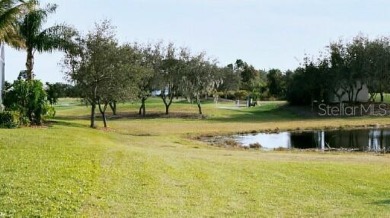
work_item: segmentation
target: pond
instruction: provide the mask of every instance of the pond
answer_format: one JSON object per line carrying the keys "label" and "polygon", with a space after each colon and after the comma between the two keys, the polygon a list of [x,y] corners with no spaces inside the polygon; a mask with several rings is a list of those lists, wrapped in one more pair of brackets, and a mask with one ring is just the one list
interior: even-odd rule
{"label": "pond", "polygon": [[261,133],[255,134],[234,136],[235,140],[244,146],[248,147],[252,144],[258,143],[265,149],[274,149],[278,148],[295,149],[319,149],[324,150],[337,149],[341,149],[361,151],[379,151],[385,149],[388,151],[390,150],[390,129],[354,129],[352,130],[342,130],[320,131],[287,132],[273,133]]}

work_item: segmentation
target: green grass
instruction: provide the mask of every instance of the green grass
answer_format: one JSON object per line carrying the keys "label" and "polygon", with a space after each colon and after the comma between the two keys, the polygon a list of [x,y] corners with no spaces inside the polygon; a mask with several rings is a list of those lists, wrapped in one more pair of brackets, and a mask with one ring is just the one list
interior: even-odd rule
{"label": "green grass", "polygon": [[[390,93],[385,93],[383,94],[384,96],[384,101],[382,102],[386,103],[390,103]],[[375,96],[375,102],[381,102],[381,97],[379,93]]]}
{"label": "green grass", "polygon": [[172,114],[169,118],[163,114],[164,108],[159,99],[148,99],[146,111],[152,115],[143,119],[136,115],[138,104],[127,103],[118,105],[120,118],[109,120],[109,129],[88,129],[88,108],[71,99],[61,100],[57,108],[57,118],[46,128],[23,128],[12,130],[0,130],[0,217],[176,217],[345,217],[390,217],[390,168],[390,156],[361,153],[325,153],[294,151],[271,152],[221,149],[193,140],[191,136],[202,134],[226,134],[236,132],[278,128],[283,129],[330,127],[377,124],[390,124],[390,119],[381,117],[340,118],[324,119],[304,117],[284,107],[282,102],[264,103],[255,108],[235,108],[231,103],[208,103],[204,104],[205,120],[192,114],[197,112],[196,106],[182,101],[174,103],[171,108]]}

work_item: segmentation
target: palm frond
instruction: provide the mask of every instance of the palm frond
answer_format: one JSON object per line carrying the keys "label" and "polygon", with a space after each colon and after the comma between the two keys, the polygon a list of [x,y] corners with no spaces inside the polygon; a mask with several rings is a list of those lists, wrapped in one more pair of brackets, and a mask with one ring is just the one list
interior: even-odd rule
{"label": "palm frond", "polygon": [[73,44],[72,41],[72,37],[76,36],[77,35],[76,31],[72,28],[68,26],[63,24],[64,25],[56,25],[52,27],[46,29],[39,34],[35,39],[35,49],[39,52],[51,52],[54,50],[66,50],[71,48]]}
{"label": "palm frond", "polygon": [[31,0],[27,1],[19,0],[0,0],[0,43],[4,42],[14,47],[20,47],[24,42],[18,41],[21,37],[16,37],[17,27],[16,23],[18,19],[19,19],[37,4],[37,0]]}

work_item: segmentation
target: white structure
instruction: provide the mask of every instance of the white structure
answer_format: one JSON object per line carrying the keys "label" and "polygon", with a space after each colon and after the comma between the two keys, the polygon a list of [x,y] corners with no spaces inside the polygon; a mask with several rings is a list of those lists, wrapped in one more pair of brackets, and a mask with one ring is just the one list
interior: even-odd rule
{"label": "white structure", "polygon": [[[369,92],[366,84],[364,84],[363,83],[362,88],[358,94],[357,98],[357,102],[368,102],[369,98]],[[347,92],[343,94],[343,90],[340,88],[338,91],[338,95],[342,95],[341,99],[341,102],[345,102],[349,101]],[[332,95],[330,99],[331,102],[339,102],[339,100],[337,96],[336,95]],[[355,100],[355,94],[357,91],[357,89],[355,88],[353,91],[353,100]],[[361,87],[361,82],[359,81],[355,82],[357,83],[356,87]]]}
{"label": "white structure", "polygon": [[3,94],[5,78],[5,57],[4,44],[0,44],[0,111],[2,111],[4,107],[3,106]]}

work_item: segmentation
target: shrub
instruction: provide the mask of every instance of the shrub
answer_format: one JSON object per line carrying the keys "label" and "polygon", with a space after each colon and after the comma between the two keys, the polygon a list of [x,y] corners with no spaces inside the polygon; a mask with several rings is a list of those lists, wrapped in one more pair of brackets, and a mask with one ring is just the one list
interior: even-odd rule
{"label": "shrub", "polygon": [[229,147],[239,147],[240,145],[238,142],[232,139],[229,139],[225,140],[225,145]]}
{"label": "shrub", "polygon": [[222,98],[230,100],[236,100],[235,93],[235,91],[228,91],[226,92],[217,92],[219,93],[219,97]]}
{"label": "shrub", "polygon": [[245,90],[240,90],[236,92],[235,91],[235,95],[234,93],[236,100],[245,100],[248,95],[248,92]]}
{"label": "shrub", "polygon": [[18,126],[17,124],[17,120],[15,114],[14,114],[10,112],[6,111],[4,112],[0,112],[0,128],[14,128]]}
{"label": "shrub", "polygon": [[262,145],[260,143],[256,142],[256,143],[249,144],[249,147],[254,149],[258,149],[262,148]]}
{"label": "shrub", "polygon": [[[46,93],[43,88],[43,84],[38,80],[33,80],[29,81],[23,80],[17,80],[12,84],[12,88],[5,93],[4,104],[7,110],[19,112],[19,124],[26,124],[30,123],[34,125],[40,125],[42,121],[42,116],[46,115],[48,107],[46,100]],[[25,121],[28,120],[28,123]]]}

